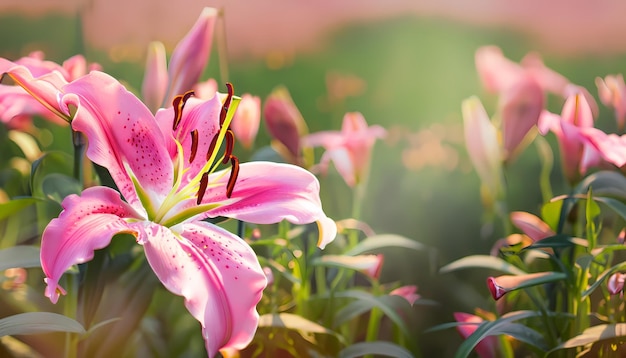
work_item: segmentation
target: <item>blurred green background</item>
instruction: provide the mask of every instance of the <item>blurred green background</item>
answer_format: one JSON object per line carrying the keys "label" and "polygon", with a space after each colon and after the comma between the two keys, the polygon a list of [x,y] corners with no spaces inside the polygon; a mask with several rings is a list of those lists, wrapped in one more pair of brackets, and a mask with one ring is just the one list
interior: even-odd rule
{"label": "blurred green background", "polygon": [[[238,93],[248,92],[265,98],[276,85],[286,85],[312,132],[340,128],[343,114],[348,111],[361,111],[370,124],[380,124],[389,130],[389,138],[376,144],[368,190],[361,217],[378,233],[395,233],[414,239],[431,247],[431,251],[421,254],[388,250],[382,280],[417,284],[422,297],[439,302],[436,307],[416,306],[413,329],[425,356],[451,356],[461,340],[453,330],[424,334],[422,330],[439,323],[452,321],[452,311],[470,312],[476,307],[490,308],[492,303],[484,283],[487,272],[464,272],[454,275],[437,275],[438,267],[468,254],[486,254],[500,234],[499,226],[490,228],[484,216],[479,193],[479,182],[464,148],[460,107],[462,100],[472,95],[480,95],[489,113],[494,112],[495,96],[483,93],[474,68],[474,52],[479,46],[491,44],[501,47],[506,56],[516,61],[529,51],[537,49],[537,43],[529,36],[502,28],[470,26],[448,20],[405,15],[346,24],[326,35],[323,47],[316,50],[233,58],[228,63],[229,78]],[[44,50],[47,58],[59,62],[77,53],[84,53],[89,61],[100,63],[106,72],[126,81],[131,88],[140,89],[143,72],[143,59],[132,61],[116,58],[104,49],[94,47],[85,41],[82,30],[86,25],[82,18],[66,14],[46,13],[35,17],[7,11],[0,13],[0,56],[15,59],[37,49]],[[587,87],[597,99],[594,77],[623,72],[626,56],[612,50],[609,54],[562,54],[550,52],[545,46],[540,49],[546,64],[576,83]],[[531,145],[507,171],[509,209],[537,212],[541,198],[537,180],[539,164],[535,147]],[[350,217],[351,191],[333,171],[322,180],[322,197],[328,215],[337,220]],[[354,84],[354,91],[340,101],[329,97],[327,80],[331,73]],[[559,173],[558,151],[554,145],[556,163],[552,178],[555,195],[567,189]],[[204,78],[213,77],[219,80],[217,44]],[[598,127],[614,128],[610,110],[602,107]],[[262,124],[257,143],[267,143],[268,136]],[[549,108],[559,113],[561,103],[551,98]],[[52,146],[71,148],[64,139],[55,141]],[[251,155],[240,149],[239,158]]]}

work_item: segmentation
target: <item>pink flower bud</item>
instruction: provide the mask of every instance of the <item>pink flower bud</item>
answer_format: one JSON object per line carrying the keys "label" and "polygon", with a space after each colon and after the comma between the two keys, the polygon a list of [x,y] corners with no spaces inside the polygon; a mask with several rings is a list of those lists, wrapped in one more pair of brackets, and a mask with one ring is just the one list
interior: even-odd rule
{"label": "pink flower bud", "polygon": [[271,92],[265,103],[263,113],[267,129],[270,135],[280,143],[286,151],[290,161],[297,162],[300,156],[300,137],[307,133],[308,129],[304,120],[298,109],[294,103],[287,89],[283,87],[278,87]]}
{"label": "pink flower bud", "polygon": [[261,102],[259,97],[248,94],[243,94],[237,110],[231,123],[231,127],[236,137],[246,149],[250,149],[254,143],[259,128],[261,107]]}

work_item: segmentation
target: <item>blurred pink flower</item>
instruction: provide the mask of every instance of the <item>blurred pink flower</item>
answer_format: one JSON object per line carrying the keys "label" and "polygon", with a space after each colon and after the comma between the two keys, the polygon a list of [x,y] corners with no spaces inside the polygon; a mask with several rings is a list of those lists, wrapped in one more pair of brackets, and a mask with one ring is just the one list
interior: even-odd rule
{"label": "blurred pink flower", "polygon": [[193,89],[195,96],[201,99],[209,99],[213,97],[217,93],[218,87],[216,80],[212,78],[210,78],[205,81],[200,82],[195,84]]}
{"label": "blurred pink flower", "polygon": [[[0,85],[0,121],[6,123],[8,127],[26,131],[31,124],[33,116],[41,116],[56,124],[63,125],[68,123],[67,118],[50,111],[45,104],[41,103],[19,85],[20,77],[8,74],[16,83],[16,85]],[[44,53],[37,51],[17,60],[13,63],[6,62],[4,67],[18,65],[28,69],[30,76],[40,79],[42,84],[47,81],[49,85],[59,87],[86,74],[88,71],[101,69],[97,63],[88,65],[83,55],[76,55],[64,61],[62,65],[49,61],[44,60]]]}
{"label": "blurred pink flower", "polygon": [[416,301],[421,297],[420,295],[416,293],[417,291],[417,286],[413,285],[405,285],[407,286],[402,286],[395,289],[390,292],[389,295],[394,295],[402,297],[407,300],[408,304],[409,303],[412,307]]}
{"label": "blurred pink flower", "polygon": [[534,273],[519,275],[504,275],[496,277],[488,277],[487,281],[487,285],[494,300],[498,300],[507,293],[514,290],[518,289],[518,287],[528,281],[552,274],[551,272],[538,272]]}
{"label": "blurred pink flower", "polygon": [[484,46],[477,50],[475,56],[476,67],[483,86],[490,92],[496,92],[500,95],[498,115],[501,119],[503,136],[503,159],[510,162],[527,143],[526,138],[537,123],[545,104],[545,93],[553,93],[565,99],[576,92],[584,95],[590,107],[592,113],[596,114],[598,110],[594,98],[585,88],[572,84],[563,76],[545,66],[540,56],[535,53],[529,53],[518,64],[506,58],[498,47],[492,46]]}
{"label": "blurred pink flower", "polygon": [[585,149],[583,157],[583,162],[588,162],[589,166],[594,165],[601,166],[604,162],[612,164],[619,168],[623,167],[626,163],[626,135],[619,135],[612,133],[608,134],[597,128],[587,127],[589,128],[580,128],[580,134],[584,141]]}
{"label": "blurred pink flower", "polygon": [[498,112],[501,118],[502,146],[504,151],[503,155],[505,160],[512,161],[527,144],[526,138],[535,133],[530,131],[537,125],[539,117],[544,106],[544,95],[541,88],[537,82],[532,76],[525,74],[509,88],[501,94],[499,101],[499,107]]}
{"label": "blurred pink flower", "polygon": [[218,10],[213,8],[205,7],[194,25],[176,47],[167,66],[166,55],[163,45],[153,42],[149,47],[142,89],[142,96],[153,113],[159,108],[169,105],[175,97],[193,89],[203,72],[208,62],[212,45],[213,35],[215,23],[218,16]]}
{"label": "blurred pink flower", "polygon": [[466,145],[470,159],[480,178],[482,183],[488,190],[491,196],[490,201],[496,198],[500,195],[502,183],[502,158],[501,149],[498,139],[498,132],[490,120],[480,100],[476,97],[471,97],[462,103],[462,112],[464,124],[464,130]]}
{"label": "blurred pink flower", "polygon": [[369,277],[373,279],[378,279],[382,270],[384,259],[384,257],[381,253],[376,255],[368,255],[346,256],[345,259],[349,259],[350,263],[357,269]]}
{"label": "blurred pink flower", "polygon": [[[484,323],[484,319],[478,316],[462,312],[456,312],[453,314],[456,321],[462,324],[456,326],[457,331],[465,340],[474,333],[480,324]],[[487,336],[477,344],[475,350],[479,357],[484,358],[494,358],[498,357],[498,338],[495,336]]]}
{"label": "blurred pink flower", "polygon": [[607,282],[607,288],[610,294],[613,295],[622,294],[624,289],[624,284],[626,279],[626,275],[622,273],[618,272],[610,276]]}
{"label": "blurred pink flower", "polygon": [[321,159],[319,165],[322,172],[326,172],[330,161],[332,160],[337,170],[349,186],[353,187],[365,180],[368,174],[371,158],[371,153],[376,139],[383,138],[386,134],[386,130],[382,127],[377,125],[369,126],[361,113],[355,112],[349,112],[344,115],[341,131],[324,131],[311,134],[303,139],[305,146],[313,146],[311,147],[323,146],[326,150]]}
{"label": "blurred pink flower", "polygon": [[587,131],[593,128],[594,122],[592,111],[586,99],[582,94],[578,93],[568,97],[564,105],[560,116],[546,111],[542,113],[539,123],[539,129],[540,133],[544,134],[549,130],[553,132],[556,136],[558,141],[561,154],[563,170],[566,178],[572,183],[577,182],[581,175],[585,174],[589,167],[600,164],[600,154],[581,133]]}
{"label": "blurred pink flower", "polygon": [[291,163],[300,163],[301,145],[300,138],[308,133],[308,129],[306,123],[291,97],[288,91],[285,87],[279,86],[272,91],[265,101],[263,111],[263,115],[267,129],[272,138],[275,139],[273,145],[277,151]]}
{"label": "blurred pink flower", "polygon": [[[243,348],[251,341],[259,318],[255,308],[267,281],[253,250],[240,238],[222,228],[202,220],[206,218],[227,217],[259,224],[275,223],[284,220],[297,224],[318,222],[320,236],[318,246],[323,247],[335,238],[336,226],[323,212],[319,195],[319,183],[312,174],[297,166],[266,162],[240,163],[231,153],[234,140],[228,127],[237,104],[231,88],[223,103],[218,95],[205,102],[187,95],[176,97],[173,106],[152,115],[147,107],[116,80],[106,74],[95,71],[59,88],[32,77],[27,68],[1,60],[0,70],[5,70],[32,94],[61,114],[69,117],[69,108],[75,109],[71,123],[74,130],[84,133],[88,140],[87,157],[108,170],[120,192],[99,185],[84,190],[81,195],[70,195],[63,200],[61,213],[47,225],[42,236],[41,261],[47,284],[46,295],[54,304],[65,291],[58,283],[65,271],[73,265],[91,260],[95,251],[108,245],[115,234],[130,233],[144,249],[148,262],[164,286],[173,293],[185,297],[185,307],[201,324],[208,354],[213,357],[220,348]],[[219,162],[225,163],[224,158],[230,159],[231,170],[216,171]],[[222,143],[226,143],[224,154],[218,155]]]}
{"label": "blurred pink flower", "polygon": [[145,69],[142,87],[142,98],[147,107],[154,112],[163,105],[165,96],[167,91],[168,81],[167,63],[165,46],[161,42],[155,41],[149,44]]}
{"label": "blurred pink flower", "polygon": [[527,212],[517,211],[509,213],[512,223],[535,242],[544,239],[544,238],[556,235],[556,233],[550,228],[548,224],[535,215]]}
{"label": "blurred pink flower", "polygon": [[236,138],[243,144],[244,148],[249,149],[253,146],[259,127],[261,113],[261,102],[259,97],[248,94],[243,94],[241,97],[241,101],[230,127],[234,133]]}
{"label": "blurred pink flower", "polygon": [[595,82],[598,89],[599,98],[603,104],[614,109],[619,131],[623,131],[626,119],[626,86],[622,74],[617,75],[608,75],[603,79],[599,77],[596,78]]}

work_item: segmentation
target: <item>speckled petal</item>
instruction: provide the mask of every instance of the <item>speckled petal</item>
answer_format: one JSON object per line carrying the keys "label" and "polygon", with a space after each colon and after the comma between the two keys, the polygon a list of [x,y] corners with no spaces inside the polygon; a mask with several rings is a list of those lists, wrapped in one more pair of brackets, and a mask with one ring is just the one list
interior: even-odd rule
{"label": "speckled petal", "polygon": [[145,227],[147,240],[144,244],[145,252],[149,263],[158,277],[168,290],[175,294],[185,297],[185,305],[191,314],[201,323],[203,335],[209,357],[213,357],[222,348],[243,349],[252,339],[256,330],[258,319],[256,308],[266,284],[266,278],[252,249],[241,239],[223,229],[205,222],[200,221],[179,225],[180,233],[176,233],[162,226],[150,223]]}
{"label": "speckled petal", "polygon": [[124,198],[137,209],[141,206],[131,178],[135,177],[141,187],[152,197],[163,197],[171,190],[173,182],[173,168],[172,159],[167,149],[172,139],[162,135],[153,116],[144,104],[112,77],[101,72],[94,71],[64,87],[66,94],[62,100],[70,107],[74,105],[77,109],[72,125],[74,129],[84,133],[88,139],[87,156],[94,162],[108,169]]}
{"label": "speckled petal", "polygon": [[[219,96],[213,96],[211,99],[204,101],[194,97],[189,98],[184,107],[181,120],[176,130],[172,131],[174,116],[174,111],[172,107],[161,110],[156,114],[156,120],[164,136],[173,136],[182,144],[183,152],[185,174],[181,184],[186,185],[190,179],[197,175],[206,162],[206,155],[211,142],[214,136],[220,130],[219,117],[222,106]],[[198,140],[197,149],[194,160],[190,163],[190,159],[192,143],[191,134],[193,130],[198,130]],[[170,147],[170,151],[177,151],[177,147]]]}
{"label": "speckled petal", "polygon": [[303,224],[318,222],[321,232],[320,247],[333,240],[337,231],[334,221],[328,218],[323,211],[319,195],[319,183],[316,177],[309,172],[294,165],[266,162],[241,163],[239,176],[230,199],[226,198],[225,183],[228,179],[228,175],[224,175],[215,183],[216,185],[208,189],[204,197],[203,203],[222,203],[218,207],[205,213],[211,217],[223,216],[259,224],[268,224],[280,222],[284,219],[295,224]]}
{"label": "speckled petal", "polygon": [[58,285],[58,281],[66,270],[74,264],[87,262],[93,258],[94,251],[107,246],[114,235],[121,232],[135,232],[124,219],[129,218],[141,219],[141,214],[135,212],[131,206],[121,200],[119,193],[111,188],[103,187],[93,187],[83,191],[82,196],[72,195],[65,198],[62,203],[63,210],[59,216],[51,221],[43,232],[41,247],[41,261],[47,284],[46,295],[55,304],[60,294],[65,292]]}

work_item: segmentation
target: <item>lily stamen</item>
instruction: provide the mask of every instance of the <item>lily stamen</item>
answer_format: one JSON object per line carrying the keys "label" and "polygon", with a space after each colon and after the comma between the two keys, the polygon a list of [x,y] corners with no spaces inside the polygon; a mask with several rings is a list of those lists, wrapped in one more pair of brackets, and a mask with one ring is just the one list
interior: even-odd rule
{"label": "lily stamen", "polygon": [[181,95],[177,95],[173,100],[173,107],[175,116],[174,118],[172,130],[174,131],[177,129],[180,122],[182,118],[183,109],[187,101],[190,97],[194,95],[194,91],[192,89]]}
{"label": "lily stamen", "polygon": [[222,164],[226,164],[231,157],[233,157],[232,153],[234,146],[234,140],[235,142],[234,134],[232,130],[228,129],[225,134],[226,142],[224,157],[222,161]]}
{"label": "lily stamen", "polygon": [[231,83],[226,83],[228,93],[221,110],[220,115],[220,125],[222,126],[227,116],[228,111],[231,103],[232,98],[234,94],[234,89]]}
{"label": "lily stamen", "polygon": [[235,184],[239,173],[239,161],[237,157],[236,156],[232,156],[230,157],[231,163],[231,171],[227,185],[227,190],[226,194],[227,198],[230,198],[234,189]]}
{"label": "lily stamen", "polygon": [[192,143],[191,144],[191,150],[189,159],[189,163],[192,163],[195,158],[197,152],[198,146],[198,131],[199,130],[195,129],[191,132]]}
{"label": "lily stamen", "polygon": [[197,196],[197,205],[201,205],[200,204],[206,191],[208,184],[208,178],[209,174],[210,173],[206,172],[202,175],[200,182],[198,191]]}

